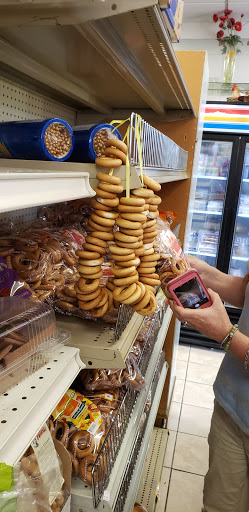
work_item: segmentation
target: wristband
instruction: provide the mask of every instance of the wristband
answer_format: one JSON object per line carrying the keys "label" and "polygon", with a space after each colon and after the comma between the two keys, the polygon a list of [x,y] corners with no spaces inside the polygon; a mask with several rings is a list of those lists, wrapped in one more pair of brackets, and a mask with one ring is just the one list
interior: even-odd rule
{"label": "wristband", "polygon": [[229,349],[231,340],[234,334],[238,329],[238,325],[236,324],[234,324],[230,331],[220,344],[221,348],[223,348],[225,352]]}

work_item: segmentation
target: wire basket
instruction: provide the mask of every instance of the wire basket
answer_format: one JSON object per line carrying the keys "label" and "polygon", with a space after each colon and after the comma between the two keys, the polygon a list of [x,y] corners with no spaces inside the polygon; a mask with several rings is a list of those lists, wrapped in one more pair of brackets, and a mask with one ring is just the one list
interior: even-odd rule
{"label": "wire basket", "polygon": [[135,312],[131,307],[131,306],[123,304],[120,304],[118,311],[118,315],[113,339],[113,344],[117,341],[128,324],[132,317]]}
{"label": "wire basket", "polygon": [[188,152],[184,150],[168,137],[158,130],[153,127],[141,118],[138,114],[132,113],[130,119],[129,153],[130,163],[135,166],[139,166],[139,151],[137,139],[137,134],[140,133],[141,144],[142,164],[145,167],[177,170],[185,170],[187,167]]}
{"label": "wire basket", "polygon": [[[122,512],[124,507],[125,503],[136,464],[143,440],[145,431],[147,426],[149,415],[149,410],[146,410],[146,416],[145,420],[141,425],[141,427],[136,437],[132,452],[131,453],[122,482],[117,499],[113,512]],[[154,398],[157,387],[158,382],[165,360],[165,356],[164,352],[162,352],[155,372],[151,387],[148,394],[148,399],[150,399],[152,404]]]}
{"label": "wire basket", "polygon": [[[101,498],[108,483],[111,471],[123,438],[126,428],[136,404],[136,402],[139,392],[133,388],[129,387],[125,393],[120,407],[112,423],[112,425],[92,469],[92,483],[93,501],[94,507],[97,507],[101,500]],[[165,309],[165,302],[163,307],[157,310],[155,314],[149,330],[148,331],[141,355],[138,362],[139,369],[144,377],[145,375],[154,346],[156,340],[164,317]]]}

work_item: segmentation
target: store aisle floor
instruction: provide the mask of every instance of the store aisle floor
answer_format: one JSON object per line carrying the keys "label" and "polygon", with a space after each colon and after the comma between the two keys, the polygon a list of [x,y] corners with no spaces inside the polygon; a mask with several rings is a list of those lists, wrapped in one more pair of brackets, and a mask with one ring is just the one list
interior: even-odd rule
{"label": "store aisle floor", "polygon": [[157,505],[156,512],[201,512],[202,504],[202,496],[204,477],[208,467],[208,445],[207,440],[213,408],[213,401],[214,397],[212,386],[224,355],[223,351],[193,346],[179,345],[178,352],[175,388],[168,421],[169,437],[160,486],[160,500]]}

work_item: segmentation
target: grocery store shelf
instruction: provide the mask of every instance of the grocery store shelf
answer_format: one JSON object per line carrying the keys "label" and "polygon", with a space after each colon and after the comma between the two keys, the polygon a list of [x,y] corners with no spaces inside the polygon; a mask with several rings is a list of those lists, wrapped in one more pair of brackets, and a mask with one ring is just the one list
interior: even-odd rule
{"label": "grocery store shelf", "polygon": [[145,432],[143,436],[143,440],[138,456],[136,464],[134,469],[133,476],[131,480],[129,489],[123,510],[123,512],[129,512],[131,511],[135,501],[139,485],[139,483],[146,456],[149,442],[154,425],[165,381],[167,373],[167,363],[165,363],[162,370],[158,383],[155,395],[152,403],[148,420]]}
{"label": "grocery store shelf", "polygon": [[72,317],[66,317],[62,315],[58,316],[57,320],[58,326],[71,331],[71,345],[80,349],[80,355],[87,368],[124,368],[126,358],[144,321],[144,317],[135,312],[134,313],[118,340],[114,343],[113,341],[115,329],[115,324],[107,324],[103,322],[95,322]]}
{"label": "grocery store shelf", "polygon": [[149,512],[154,512],[156,501],[156,492],[160,482],[163,465],[168,439],[168,430],[156,427],[154,427],[152,433],[149,443],[149,448],[141,477],[136,500],[139,503]]}
{"label": "grocery store shelf", "polygon": [[0,427],[0,462],[4,462],[10,465],[14,465],[26,450],[32,440],[49,416],[81,369],[85,367],[79,356],[79,350],[71,347],[65,346],[53,352],[51,361],[46,365],[28,377],[16,386],[12,388],[7,392],[0,396],[0,408],[1,412]]}
{"label": "grocery store shelf", "polygon": [[188,254],[199,255],[206,256],[215,257],[218,255],[215,253],[208,253],[196,251],[190,251],[189,249]]}
{"label": "grocery store shelf", "polygon": [[[146,175],[152,178],[159,183],[167,183],[182,180],[190,178],[189,177],[188,171],[178,170],[153,168],[143,167],[143,170]],[[141,187],[140,175],[140,171],[139,167],[131,166],[130,171],[130,189]],[[90,183],[92,188],[96,187],[98,183],[96,179],[96,168],[95,164],[81,164],[83,170],[89,172],[90,178]],[[125,188],[125,178],[126,168],[124,165],[114,170],[114,174],[120,177],[122,186]],[[101,172],[105,171],[102,168]]]}
{"label": "grocery store shelf", "polygon": [[241,218],[249,218],[249,214],[238,214],[238,217]]}
{"label": "grocery store shelf", "polygon": [[[169,306],[165,313],[163,322],[156,341],[145,376],[146,388],[140,391],[138,398],[127,428],[116,460],[113,467],[107,487],[104,493],[104,508],[109,512],[113,512],[118,495],[126,469],[137,435],[141,418],[152,382],[167,332],[172,313]],[[103,503],[102,501],[95,510],[93,506],[92,490],[88,487],[78,478],[73,478],[71,491],[72,497],[72,505],[71,512],[92,511],[96,510],[98,511],[103,508]],[[154,400],[151,407],[151,413],[153,417],[151,428],[152,429],[156,415],[166,375],[167,367],[167,363],[165,363],[158,385],[157,393],[158,393],[157,399]],[[134,488],[135,496],[137,491]]]}
{"label": "grocery store shelf", "polygon": [[0,212],[6,212],[24,208],[48,204],[87,197],[92,197],[94,194],[89,182],[89,173],[83,172],[81,164],[71,164],[67,162],[28,161],[24,160],[0,160]]}
{"label": "grocery store shelf", "polygon": [[216,215],[221,215],[224,213],[222,212],[210,211],[206,210],[202,211],[204,210],[191,210],[191,213],[198,214]]}
{"label": "grocery store shelf", "polygon": [[11,0],[1,0],[0,12],[1,26],[18,26],[58,25],[83,23],[90,20],[97,19],[118,14],[129,11],[133,9],[145,8],[157,3],[157,0],[119,0],[116,4],[111,0],[98,0],[93,2],[92,0],[84,0],[84,2],[79,2],[79,0],[52,0],[45,2],[42,0]]}
{"label": "grocery store shelf", "polygon": [[[156,0],[121,1],[114,3],[109,0],[92,2],[87,0],[86,5],[74,7],[71,3],[60,2],[30,2],[26,5],[17,5],[13,15],[13,6],[0,5],[0,71],[8,78],[14,78],[37,91],[78,109],[77,124],[92,124],[111,119],[126,119],[134,109],[148,120],[168,121],[195,118],[196,114],[171,42],[164,17]],[[96,69],[98,69],[100,79],[96,79]]]}
{"label": "grocery store shelf", "polygon": [[[143,170],[146,175],[151,178],[152,178],[159,183],[164,184],[162,183],[167,183],[188,179],[189,175],[188,171],[184,170],[168,169],[163,169],[161,168],[159,169],[144,167]],[[138,167],[137,166],[137,171],[140,176],[140,172]]]}
{"label": "grocery store shelf", "polygon": [[225,177],[215,176],[209,175],[211,176],[207,175],[195,175],[194,177],[198,179],[202,179],[215,180],[221,180],[225,181],[228,179]]}

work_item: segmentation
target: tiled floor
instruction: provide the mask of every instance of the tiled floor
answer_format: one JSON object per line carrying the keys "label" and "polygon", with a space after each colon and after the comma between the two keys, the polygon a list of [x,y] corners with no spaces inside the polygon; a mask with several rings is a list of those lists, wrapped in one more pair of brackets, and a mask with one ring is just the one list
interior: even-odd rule
{"label": "tiled floor", "polygon": [[183,345],[179,345],[178,352],[175,388],[168,421],[169,436],[160,487],[160,500],[157,505],[156,512],[201,512],[202,504],[202,495],[204,476],[208,467],[208,445],[207,440],[213,407],[214,396],[212,386],[224,354],[219,350]]}

